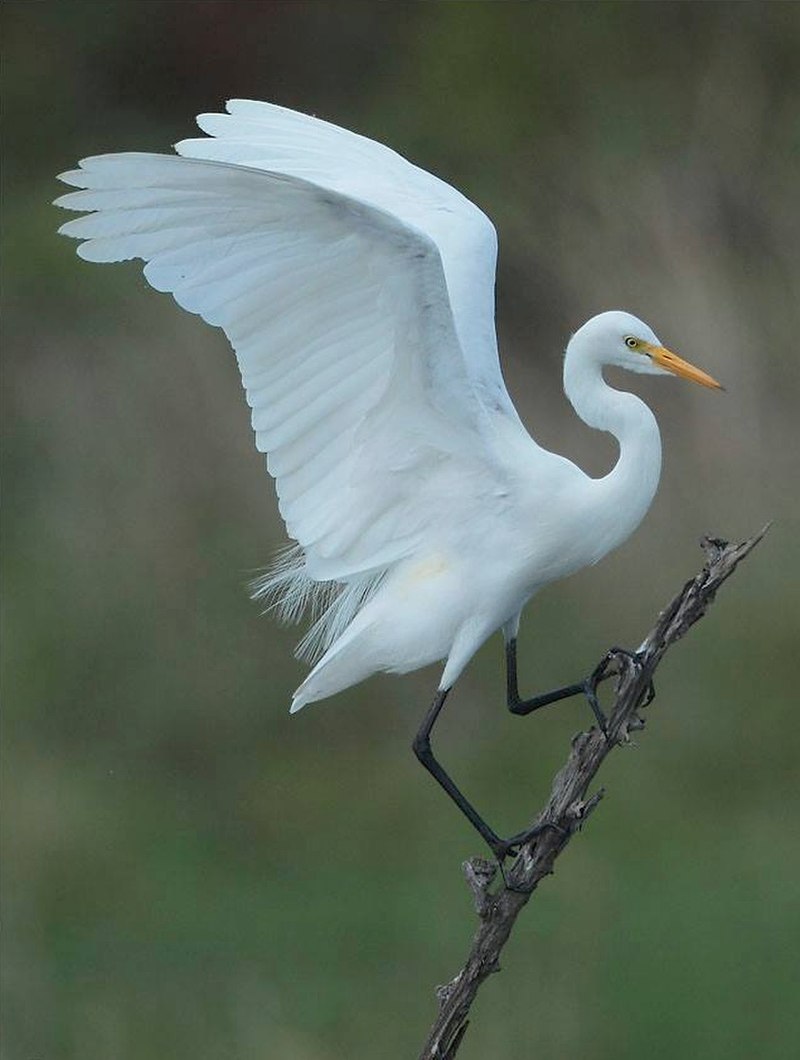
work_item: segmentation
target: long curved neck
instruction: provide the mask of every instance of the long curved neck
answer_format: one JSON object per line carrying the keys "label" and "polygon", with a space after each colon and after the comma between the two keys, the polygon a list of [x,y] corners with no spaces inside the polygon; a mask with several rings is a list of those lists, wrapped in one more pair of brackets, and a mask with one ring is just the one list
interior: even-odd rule
{"label": "long curved neck", "polygon": [[651,504],[657,488],[661,466],[661,440],[655,417],[646,404],[633,394],[616,390],[603,380],[601,364],[583,354],[582,348],[573,341],[568,348],[564,366],[564,389],[577,414],[589,426],[611,433],[619,444],[619,457],[612,471],[601,479],[591,480],[596,493],[596,512],[599,523],[598,530],[606,540],[605,552],[626,538],[636,528]]}

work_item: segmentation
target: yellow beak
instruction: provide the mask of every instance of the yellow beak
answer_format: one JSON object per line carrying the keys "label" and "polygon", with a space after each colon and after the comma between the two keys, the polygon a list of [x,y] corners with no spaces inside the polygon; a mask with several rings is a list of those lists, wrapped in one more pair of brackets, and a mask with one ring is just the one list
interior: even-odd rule
{"label": "yellow beak", "polygon": [[645,349],[655,363],[674,374],[709,388],[724,389],[722,385],[707,373],[691,364],[673,352],[663,347],[650,344],[642,343]]}

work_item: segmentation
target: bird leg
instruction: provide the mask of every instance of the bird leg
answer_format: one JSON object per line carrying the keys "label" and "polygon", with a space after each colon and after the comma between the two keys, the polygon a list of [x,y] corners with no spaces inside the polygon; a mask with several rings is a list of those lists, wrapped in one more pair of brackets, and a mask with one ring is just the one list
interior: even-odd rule
{"label": "bird leg", "polygon": [[[430,739],[432,730],[450,690],[444,689],[438,691],[413,741],[413,749],[417,758],[444,790],[483,838],[501,864],[506,857],[514,855],[522,845],[549,829],[564,835],[564,830],[555,823],[547,822],[534,826],[507,839],[501,839],[483,819],[446,772],[433,754]],[[506,641],[507,687],[507,708],[514,714],[525,715],[551,703],[580,694],[585,696],[603,733],[608,736],[607,720],[600,705],[597,694],[597,686],[614,673],[613,665],[616,656],[625,655],[637,666],[641,664],[637,653],[616,647],[609,650],[599,664],[584,681],[562,687],[526,700],[521,700],[518,691],[516,647],[516,638]],[[648,705],[656,695],[652,680],[648,685],[643,706]]]}
{"label": "bird leg", "polygon": [[[516,650],[516,640],[506,642],[507,686],[507,706],[513,714],[526,715],[543,706],[580,693],[584,694],[590,706],[601,731],[608,739],[608,724],[597,694],[597,688],[600,683],[620,671],[613,668],[618,656],[624,656],[637,668],[641,666],[640,654],[621,647],[614,647],[610,649],[588,677],[581,683],[565,686],[524,701],[520,700],[517,687]],[[649,680],[642,706],[647,707],[655,697],[655,688],[652,680]]]}
{"label": "bird leg", "polygon": [[413,741],[413,749],[416,756],[421,763],[445,791],[480,834],[500,862],[507,857],[516,853],[521,845],[548,829],[555,830],[563,834],[563,830],[557,825],[549,823],[541,824],[517,834],[506,840],[502,839],[492,830],[462,793],[434,756],[430,741],[430,735],[450,689],[444,689],[438,691]]}
{"label": "bird leg", "polygon": [[[641,664],[640,654],[617,646],[610,649],[588,677],[582,682],[561,687],[526,700],[521,700],[518,690],[517,677],[517,652],[516,637],[506,641],[507,707],[515,715],[526,715],[540,708],[565,698],[580,694],[585,696],[602,732],[607,736],[608,732],[607,720],[600,704],[597,692],[598,685],[614,674],[613,664],[617,656],[625,656],[638,668]],[[648,684],[643,706],[649,705],[655,697],[655,689],[652,680]]]}
{"label": "bird leg", "polygon": [[513,714],[523,716],[552,703],[580,694],[585,696],[602,732],[607,734],[607,721],[600,705],[596,690],[599,683],[611,675],[607,668],[610,659],[608,654],[588,678],[581,682],[564,686],[522,701],[519,695],[517,676],[517,645],[516,638],[511,638],[506,643],[507,706]]}

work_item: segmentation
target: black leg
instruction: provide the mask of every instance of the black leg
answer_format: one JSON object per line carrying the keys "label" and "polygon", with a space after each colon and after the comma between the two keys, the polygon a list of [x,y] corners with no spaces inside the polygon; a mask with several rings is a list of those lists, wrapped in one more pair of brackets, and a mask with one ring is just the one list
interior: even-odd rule
{"label": "black leg", "polygon": [[[616,672],[614,668],[615,656],[625,656],[635,665],[641,665],[639,654],[620,647],[612,647],[587,679],[579,683],[565,686],[523,701],[519,697],[517,679],[516,639],[510,639],[506,644],[507,706],[513,714],[526,715],[544,706],[578,694],[583,694],[590,706],[600,729],[606,736],[608,735],[607,720],[601,708],[597,694],[598,685]],[[652,680],[648,684],[642,706],[648,706],[655,697],[655,689]]]}
{"label": "black leg", "polygon": [[492,830],[458,788],[434,756],[430,741],[430,735],[450,689],[438,691],[413,741],[413,750],[418,759],[445,791],[484,839],[497,858],[501,861],[524,843],[549,828],[561,831],[556,825],[546,824],[534,827],[507,840],[503,840]]}
{"label": "black leg", "polygon": [[481,817],[461,792],[436,759],[431,748],[430,734],[447,697],[449,689],[437,691],[435,698],[416,735],[412,744],[415,755],[421,763],[447,793],[488,844],[494,852],[501,840]]}
{"label": "black leg", "polygon": [[555,702],[581,694],[586,697],[601,730],[606,733],[607,723],[596,694],[596,685],[608,675],[604,672],[595,671],[590,678],[579,683],[567,685],[522,701],[518,693],[516,638],[506,641],[507,706],[512,713],[518,715],[527,715],[540,708]]}
{"label": "black leg", "polygon": [[[444,790],[483,838],[500,862],[508,856],[513,854],[526,842],[549,829],[563,834],[563,830],[557,824],[546,822],[519,833],[508,839],[501,839],[483,819],[445,771],[433,754],[430,739],[431,733],[449,692],[447,689],[438,691],[413,741],[413,750],[418,759]],[[562,687],[524,701],[519,698],[517,677],[516,638],[506,641],[507,687],[507,706],[513,714],[526,715],[544,706],[581,693],[586,697],[602,732],[607,735],[607,722],[597,698],[597,685],[613,673],[614,656],[623,654],[638,662],[638,655],[619,648],[611,649],[589,677],[582,682]],[[644,706],[656,695],[651,681],[645,693]]]}

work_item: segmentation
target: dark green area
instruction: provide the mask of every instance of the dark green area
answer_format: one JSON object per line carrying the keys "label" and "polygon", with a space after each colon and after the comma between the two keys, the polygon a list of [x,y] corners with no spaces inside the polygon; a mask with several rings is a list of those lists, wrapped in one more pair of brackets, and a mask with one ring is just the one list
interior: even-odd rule
{"label": "dark green area", "polygon": [[[502,241],[497,314],[509,387],[534,435],[599,474],[614,459],[613,445],[578,424],[560,394],[560,354],[569,332],[600,308],[627,308],[647,319],[663,339],[726,383],[725,396],[659,380],[626,380],[651,402],[664,428],[665,470],[659,497],[641,530],[618,554],[534,600],[520,635],[523,688],[532,692],[581,676],[611,643],[637,644],[660,606],[697,567],[702,532],[744,537],[774,518],[772,533],[722,593],[713,613],[664,663],[647,731],[603,770],[609,796],[525,913],[498,975],[484,987],[462,1055],[469,1058],[784,1060],[800,1047],[796,981],[800,930],[798,820],[798,354],[797,347],[800,17],[798,4],[688,4],[7,2],[3,5],[5,126],[4,275],[4,1055],[8,1060],[369,1059],[415,1056],[434,1011],[433,987],[455,973],[474,926],[459,863],[481,846],[410,755],[410,739],[438,678],[435,669],[400,679],[379,678],[290,719],[286,707],[303,671],[290,654],[297,635],[259,617],[242,587],[282,539],[271,486],[253,449],[237,376],[223,338],[149,289],[135,266],[89,266],[57,235],[56,174],[87,154],[119,149],[163,150],[191,132],[193,115],[238,94],[300,107],[383,140],[463,189],[495,218]],[[484,648],[454,695],[437,741],[445,762],[499,829],[517,830],[536,809],[587,710],[573,702],[523,721],[503,712],[500,643]]]}

